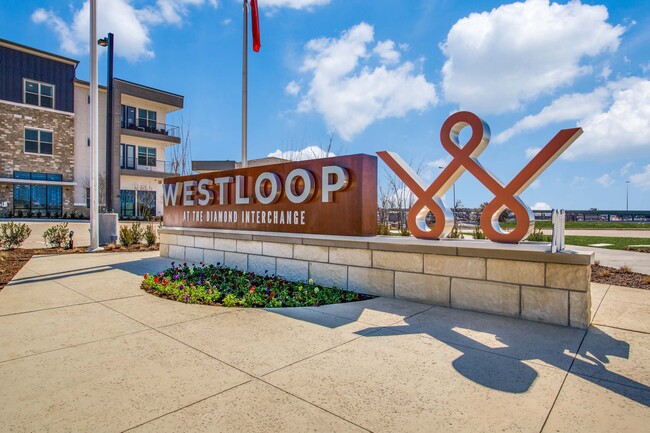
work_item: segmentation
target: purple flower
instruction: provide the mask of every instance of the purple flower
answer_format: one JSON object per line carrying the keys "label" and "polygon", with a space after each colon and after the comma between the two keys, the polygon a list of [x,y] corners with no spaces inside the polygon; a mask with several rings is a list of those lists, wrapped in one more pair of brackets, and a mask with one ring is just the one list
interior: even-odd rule
{"label": "purple flower", "polygon": [[179,276],[179,274],[174,274],[173,279],[174,280],[178,280]]}
{"label": "purple flower", "polygon": [[181,290],[183,290],[185,288],[184,285],[180,285],[178,288]]}
{"label": "purple flower", "polygon": [[186,294],[185,298],[185,302],[188,303],[189,303],[190,297],[189,293],[187,294]]}

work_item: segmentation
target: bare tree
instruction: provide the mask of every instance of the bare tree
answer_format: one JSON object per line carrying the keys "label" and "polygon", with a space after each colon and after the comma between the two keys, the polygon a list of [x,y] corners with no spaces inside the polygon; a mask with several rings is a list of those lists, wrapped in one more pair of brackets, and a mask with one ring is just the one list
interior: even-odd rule
{"label": "bare tree", "polygon": [[156,199],[154,194],[148,194],[154,191],[151,187],[143,185],[139,185],[133,188],[136,192],[136,199],[137,215],[146,219],[149,219],[154,216],[151,209],[155,209],[156,205]]}
{"label": "bare tree", "polygon": [[171,147],[168,164],[172,172],[180,176],[188,175],[192,173],[192,165],[191,142],[190,134],[191,130],[191,123],[189,119],[185,127],[183,115],[181,116],[179,125],[181,142],[176,145]]}

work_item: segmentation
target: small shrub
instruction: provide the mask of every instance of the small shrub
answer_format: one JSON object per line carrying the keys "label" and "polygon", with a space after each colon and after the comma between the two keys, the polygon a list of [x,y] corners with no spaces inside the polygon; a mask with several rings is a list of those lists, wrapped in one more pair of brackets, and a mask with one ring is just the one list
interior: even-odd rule
{"label": "small shrub", "polygon": [[380,235],[389,235],[389,229],[388,225],[380,223],[378,223],[377,226],[377,234]]}
{"label": "small shrub", "polygon": [[611,274],[609,270],[607,269],[605,269],[600,272],[599,276],[603,278],[607,278],[610,277]]}
{"label": "small shrub", "polygon": [[594,266],[600,266],[600,262],[599,260],[595,260],[594,262]]}
{"label": "small shrub", "polygon": [[223,298],[222,302],[225,307],[234,307],[238,305],[238,301],[236,297],[232,294],[229,294]]}
{"label": "small shrub", "polygon": [[144,230],[141,226],[140,222],[136,222],[131,225],[131,233],[132,243],[137,244],[141,243],[144,237]]}
{"label": "small shrub", "polygon": [[464,236],[457,225],[454,225],[451,231],[447,237],[448,238],[457,238],[464,239]]}
{"label": "small shrub", "polygon": [[31,230],[25,223],[18,223],[8,222],[0,225],[0,247],[3,249],[14,249],[20,247],[29,236],[31,234]]}
{"label": "small shrub", "polygon": [[144,238],[147,245],[148,246],[152,246],[156,243],[157,239],[157,236],[156,231],[153,224],[148,224],[145,229],[144,234]]}
{"label": "small shrub", "polygon": [[408,227],[405,226],[400,229],[400,235],[403,236],[410,236],[411,234],[411,233]]}
{"label": "small shrub", "polygon": [[46,246],[49,246],[53,248],[58,248],[63,247],[68,243],[69,235],[68,222],[60,223],[49,228],[44,232],[43,237],[45,241]]}
{"label": "small shrub", "polygon": [[619,270],[620,272],[625,273],[631,273],[632,271],[632,270],[628,265],[624,265],[619,268]]}
{"label": "small shrub", "polygon": [[475,239],[486,239],[486,237],[481,228],[480,225],[476,225],[473,230],[472,237]]}
{"label": "small shrub", "polygon": [[533,231],[526,240],[536,242],[551,242],[553,236],[549,235],[545,235],[542,230],[543,229],[534,228]]}
{"label": "small shrub", "polygon": [[650,284],[650,276],[646,276],[645,279],[645,284]]}
{"label": "small shrub", "polygon": [[127,247],[133,243],[132,233],[129,227],[127,226],[121,226],[119,232],[119,240],[120,244],[126,247]]}

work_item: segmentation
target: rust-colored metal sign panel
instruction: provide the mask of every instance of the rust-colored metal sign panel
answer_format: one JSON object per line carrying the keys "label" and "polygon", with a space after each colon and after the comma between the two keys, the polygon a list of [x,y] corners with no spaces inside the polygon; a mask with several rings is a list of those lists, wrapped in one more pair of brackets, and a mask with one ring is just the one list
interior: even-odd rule
{"label": "rust-colored metal sign panel", "polygon": [[356,155],[286,163],[207,173],[166,179],[164,183],[164,216],[166,225],[176,227],[209,228],[299,233],[367,236],[376,234],[377,214],[377,158],[372,155]]}
{"label": "rust-colored metal sign panel", "polygon": [[[466,170],[468,171],[495,196],[483,210],[480,221],[481,226],[487,238],[495,242],[516,243],[528,237],[534,228],[534,216],[531,210],[518,196],[583,133],[581,128],[566,129],[559,131],[506,186],[481,165],[477,158],[486,148],[490,139],[490,128],[482,119],[470,112],[458,112],[451,115],[444,123],[441,129],[440,138],[443,147],[453,158],[437,178],[428,187],[400,156],[393,152],[382,151],[377,154],[407,186],[417,198],[407,217],[409,229],[415,237],[426,239],[437,239],[446,237],[453,228],[454,220],[452,214],[444,205],[441,198]],[[510,209],[516,217],[517,223],[514,229],[508,232],[501,229],[498,220],[500,215],[506,208]],[[461,130],[469,126],[472,133],[467,144],[461,146],[458,138]],[[426,218],[430,211],[435,217],[435,223],[429,228]]]}

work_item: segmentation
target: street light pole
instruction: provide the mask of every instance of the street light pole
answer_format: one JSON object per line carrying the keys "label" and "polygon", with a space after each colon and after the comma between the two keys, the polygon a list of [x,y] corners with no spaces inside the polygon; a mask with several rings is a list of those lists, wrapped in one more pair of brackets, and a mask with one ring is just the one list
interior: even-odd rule
{"label": "street light pole", "polygon": [[630,181],[628,180],[626,180],[626,211],[629,211],[629,185]]}
{"label": "street light pole", "polygon": [[91,196],[90,205],[90,244],[88,252],[93,252],[103,250],[99,246],[99,235],[98,193],[99,149],[98,138],[99,134],[98,127],[98,102],[97,43],[96,31],[97,19],[97,0],[90,0],[90,124],[91,146],[91,159],[90,164],[91,179],[90,192]]}
{"label": "street light pole", "polygon": [[98,40],[97,44],[103,47],[108,47],[107,74],[107,99],[106,122],[106,176],[105,183],[106,207],[109,212],[116,208],[113,204],[112,187],[113,174],[112,172],[113,166],[113,87],[114,65],[114,37],[113,33],[108,33],[108,36]]}

